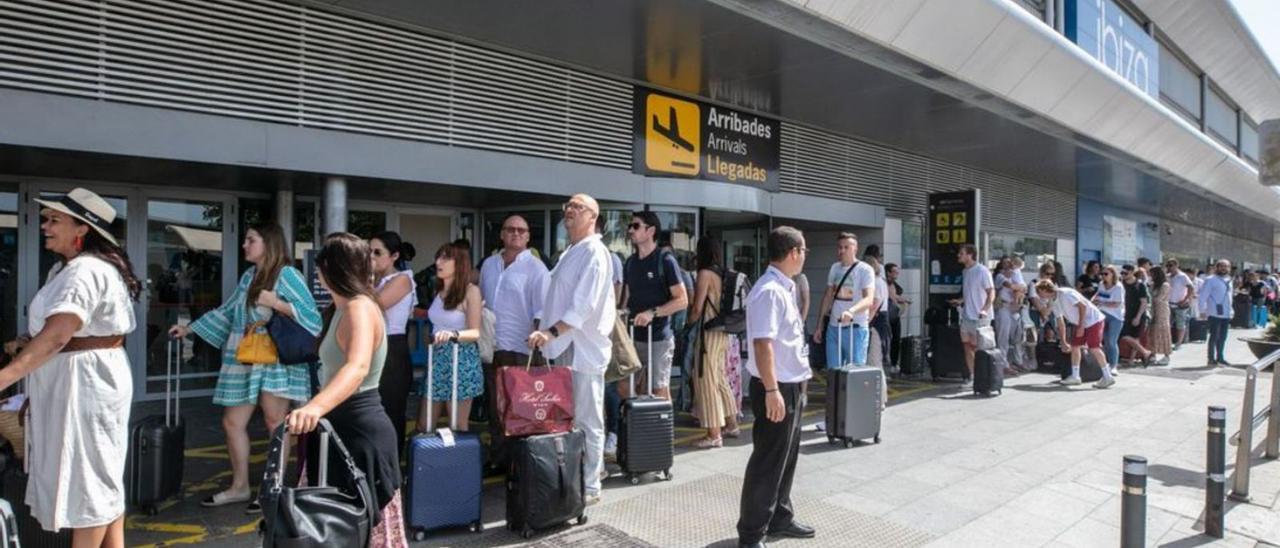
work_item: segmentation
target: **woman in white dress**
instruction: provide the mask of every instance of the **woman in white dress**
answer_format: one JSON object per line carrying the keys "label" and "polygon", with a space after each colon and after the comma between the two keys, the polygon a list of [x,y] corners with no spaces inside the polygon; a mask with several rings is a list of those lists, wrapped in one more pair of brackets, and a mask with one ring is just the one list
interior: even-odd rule
{"label": "woman in white dress", "polygon": [[122,249],[109,230],[117,212],[103,199],[90,191],[77,188],[59,200],[40,200],[45,249],[62,257],[30,305],[28,329],[33,335],[10,365],[0,371],[0,391],[26,377],[30,411],[26,426],[30,478],[25,496],[34,516],[46,530],[72,529],[75,547],[124,547],[125,498],[124,472],[133,389],[131,370],[124,348],[124,336],[135,329],[133,306],[141,288]]}

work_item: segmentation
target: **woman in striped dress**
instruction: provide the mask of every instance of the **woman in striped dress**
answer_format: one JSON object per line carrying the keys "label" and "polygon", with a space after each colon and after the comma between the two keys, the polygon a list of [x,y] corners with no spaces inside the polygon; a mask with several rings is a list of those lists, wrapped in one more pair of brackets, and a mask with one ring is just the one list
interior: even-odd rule
{"label": "woman in striped dress", "polygon": [[722,257],[720,245],[713,237],[702,237],[697,246],[697,271],[694,296],[688,322],[696,325],[700,333],[695,337],[696,345],[694,352],[697,357],[693,371],[695,410],[707,435],[693,444],[696,448],[705,449],[723,447],[723,437],[737,438],[741,432],[737,423],[738,397],[732,389],[728,371],[731,367],[737,375],[737,360],[730,360],[731,336],[723,331],[705,329],[705,324],[716,317],[723,285],[722,272]]}
{"label": "woman in striped dress", "polygon": [[170,337],[184,337],[193,332],[208,344],[221,348],[221,366],[212,403],[225,407],[223,421],[232,473],[232,484],[228,489],[204,499],[200,504],[209,507],[248,502],[246,513],[260,512],[260,506],[251,493],[248,470],[250,447],[247,425],[257,407],[261,407],[268,432],[273,432],[285,420],[291,401],[306,402],[312,397],[308,364],[274,364],[244,365],[235,358],[246,327],[256,322],[269,320],[273,314],[285,314],[314,335],[321,333],[321,317],[304,277],[291,263],[282,229],[274,223],[254,226],[247,231],[242,247],[246,261],[253,265],[242,276],[234,292],[221,306],[205,314],[188,326],[175,325],[170,330]]}

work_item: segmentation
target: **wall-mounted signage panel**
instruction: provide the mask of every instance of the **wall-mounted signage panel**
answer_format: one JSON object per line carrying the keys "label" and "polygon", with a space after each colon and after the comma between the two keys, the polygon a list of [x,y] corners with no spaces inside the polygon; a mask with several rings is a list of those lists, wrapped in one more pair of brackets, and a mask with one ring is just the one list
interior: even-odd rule
{"label": "wall-mounted signage panel", "polygon": [[961,292],[964,267],[960,263],[957,256],[961,246],[968,244],[977,245],[980,228],[980,191],[975,189],[966,191],[933,193],[929,195],[928,243],[929,265],[929,293],[934,294],[951,294]]}
{"label": "wall-mounted signage panel", "polygon": [[649,175],[684,177],[720,181],[753,186],[771,191],[779,191],[780,122],[756,115],[681,98],[642,88],[635,88],[635,107],[633,172]]}
{"label": "wall-mounted signage panel", "polygon": [[1145,28],[1112,0],[1066,0],[1066,36],[1117,74],[1154,98],[1159,99],[1159,50],[1156,40],[1146,32]]}

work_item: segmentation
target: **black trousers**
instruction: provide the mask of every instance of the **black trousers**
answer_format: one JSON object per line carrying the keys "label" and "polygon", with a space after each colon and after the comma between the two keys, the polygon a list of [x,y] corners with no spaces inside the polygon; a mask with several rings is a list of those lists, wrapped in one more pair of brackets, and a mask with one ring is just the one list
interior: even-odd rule
{"label": "black trousers", "polygon": [[901,343],[901,320],[898,316],[890,319],[891,340],[890,343],[890,364],[894,367],[898,367]]}
{"label": "black trousers", "polygon": [[779,383],[779,391],[785,401],[786,415],[782,422],[772,422],[767,418],[764,387],[759,378],[752,377],[749,384],[749,392],[754,421],[752,436],[753,450],[746,468],[740,506],[740,518],[737,526],[740,543],[751,544],[763,540],[768,530],[790,526],[795,515],[790,495],[799,452],[801,418],[805,401],[802,383]]}
{"label": "black trousers", "polygon": [[379,382],[378,392],[383,406],[395,432],[397,455],[404,455],[408,399],[413,382],[413,373],[406,335],[389,335],[387,339],[388,343],[386,358]]}

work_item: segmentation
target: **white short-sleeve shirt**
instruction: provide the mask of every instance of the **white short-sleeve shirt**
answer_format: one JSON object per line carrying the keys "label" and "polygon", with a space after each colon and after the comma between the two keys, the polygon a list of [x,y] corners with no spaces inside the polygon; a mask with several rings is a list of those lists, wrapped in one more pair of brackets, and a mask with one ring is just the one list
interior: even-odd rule
{"label": "white short-sleeve shirt", "polygon": [[[837,325],[842,314],[853,307],[862,298],[864,290],[870,288],[874,290],[876,276],[874,270],[865,262],[860,261],[853,265],[853,270],[846,279],[844,274],[851,268],[838,262],[833,263],[829,271],[827,283],[828,287],[836,287],[830,315],[830,325]],[[866,327],[869,320],[869,311],[863,311],[854,315],[852,323]]]}
{"label": "white short-sleeve shirt", "polygon": [[793,281],[771,265],[753,287],[745,303],[748,353],[747,370],[755,377],[760,378],[753,341],[761,339],[770,339],[773,350],[775,379],[781,383],[797,383],[811,378],[811,370],[808,363],[808,346],[805,341],[803,320],[795,303],[795,285]]}
{"label": "white short-sleeve shirt", "polygon": [[1194,284],[1189,276],[1185,272],[1179,271],[1170,279],[1170,303],[1175,305],[1183,301],[1186,297],[1190,288],[1194,287]]}
{"label": "white short-sleeve shirt", "polygon": [[[1064,287],[1057,287],[1057,296],[1053,304],[1054,314],[1062,318],[1068,323],[1086,328],[1091,327],[1104,319],[1101,311],[1075,289]],[[1082,322],[1078,306],[1083,302],[1086,311]]]}
{"label": "white short-sleeve shirt", "polygon": [[[964,270],[963,279],[963,319],[977,321],[980,317],[981,308],[987,299],[987,290],[994,289],[994,283],[990,271],[986,266],[976,262],[974,265]],[[992,309],[989,305],[985,310],[989,319],[992,315]]]}
{"label": "white short-sleeve shirt", "polygon": [[1122,283],[1118,283],[1110,288],[1106,288],[1104,284],[1098,284],[1095,299],[1099,304],[1106,303],[1118,303],[1120,306],[1099,306],[1100,310],[1105,314],[1117,319],[1124,320],[1125,310],[1125,289]]}

